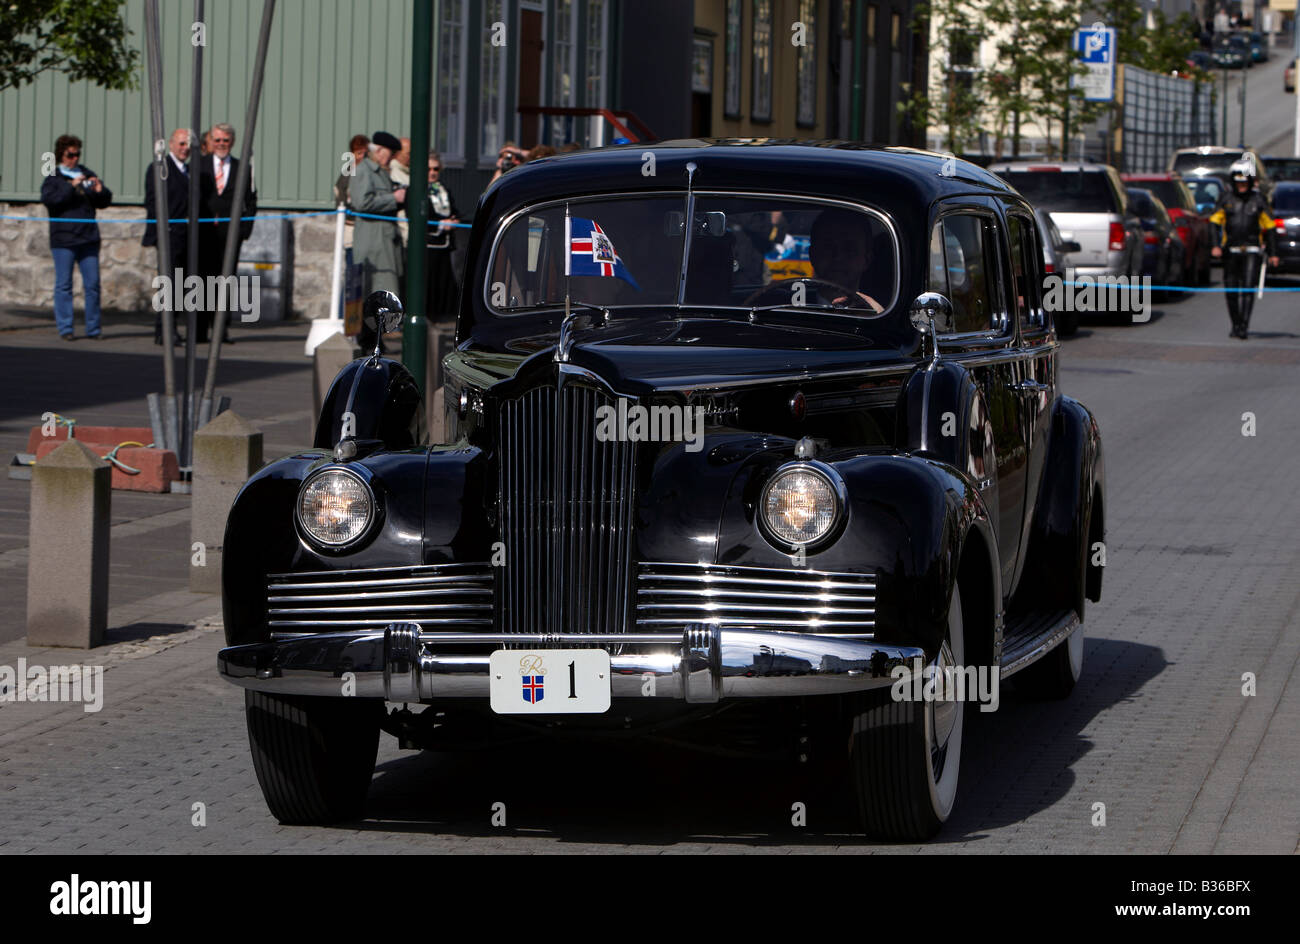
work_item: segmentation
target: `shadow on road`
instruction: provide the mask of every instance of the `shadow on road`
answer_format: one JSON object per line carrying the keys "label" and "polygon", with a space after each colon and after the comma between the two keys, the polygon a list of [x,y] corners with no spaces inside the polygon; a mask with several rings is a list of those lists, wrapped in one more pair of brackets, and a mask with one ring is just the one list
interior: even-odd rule
{"label": "shadow on road", "polygon": [[[138,402],[141,425],[148,426],[146,394],[163,390],[163,370],[161,354],[146,354],[113,350],[107,343],[82,340],[56,348],[0,346],[0,375],[5,377],[9,394],[0,400],[0,422],[21,418],[37,425],[42,412],[49,410],[76,417],[78,411],[111,403]],[[237,384],[308,370],[310,363],[305,357],[301,364],[223,355],[218,374],[217,392]],[[176,366],[178,387],[184,384],[185,365],[181,350],[177,349]],[[206,357],[197,357],[198,382],[201,388],[206,369]],[[240,345],[257,345],[256,336],[240,340]]]}
{"label": "shadow on road", "polygon": [[[757,845],[876,845],[859,834],[855,812],[843,780],[844,766],[837,758],[809,767],[790,762],[719,758],[645,740],[572,743],[539,738],[510,748],[472,753],[415,753],[381,764],[371,788],[366,821],[348,824],[347,829],[466,836],[546,837],[579,844],[670,846],[677,843]],[[970,842],[996,827],[1022,821],[1057,804],[1075,785],[1074,765],[1093,748],[1083,733],[1097,714],[1129,700],[1167,665],[1162,650],[1124,642],[1092,639],[1086,643],[1085,674],[1071,698],[1060,702],[1040,702],[1019,698],[1008,685],[997,713],[969,712],[957,810],[934,842]],[[1086,828],[1092,814],[1090,798],[1067,817]],[[806,827],[792,825],[795,803],[805,804]],[[505,826],[491,825],[496,803],[504,803]]]}

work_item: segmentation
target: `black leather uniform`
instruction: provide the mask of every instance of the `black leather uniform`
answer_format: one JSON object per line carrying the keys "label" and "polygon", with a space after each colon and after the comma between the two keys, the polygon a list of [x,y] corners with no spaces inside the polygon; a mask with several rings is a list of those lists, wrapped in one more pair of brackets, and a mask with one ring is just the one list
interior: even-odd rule
{"label": "black leather uniform", "polygon": [[1225,285],[1229,312],[1235,336],[1245,337],[1253,307],[1261,257],[1259,252],[1230,252],[1232,248],[1265,247],[1267,256],[1276,256],[1276,232],[1268,201],[1253,187],[1244,194],[1238,193],[1234,186],[1221,200],[1209,219],[1221,228]]}

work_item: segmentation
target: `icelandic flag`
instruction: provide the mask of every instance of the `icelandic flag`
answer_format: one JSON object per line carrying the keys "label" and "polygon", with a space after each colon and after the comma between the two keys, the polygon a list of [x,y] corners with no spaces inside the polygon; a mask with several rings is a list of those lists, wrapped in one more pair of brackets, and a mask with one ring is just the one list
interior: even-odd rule
{"label": "icelandic flag", "polygon": [[522,676],[522,696],[524,701],[530,704],[535,704],[541,701],[544,697],[544,676],[540,675],[534,676]]}
{"label": "icelandic flag", "polygon": [[613,243],[597,223],[593,220],[566,217],[566,241],[569,247],[566,257],[566,275],[615,277],[625,281],[639,292],[639,286],[615,250]]}

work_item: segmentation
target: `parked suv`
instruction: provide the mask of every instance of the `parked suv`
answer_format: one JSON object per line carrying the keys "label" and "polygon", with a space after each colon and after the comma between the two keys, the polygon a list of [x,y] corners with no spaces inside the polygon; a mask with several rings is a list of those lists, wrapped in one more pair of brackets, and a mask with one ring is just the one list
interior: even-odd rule
{"label": "parked suv", "polygon": [[1176,150],[1171,156],[1166,170],[1170,173],[1178,173],[1185,176],[1196,175],[1212,175],[1228,183],[1232,165],[1248,155],[1254,160],[1259,189],[1267,198],[1271,199],[1274,183],[1262,158],[1253,147],[1242,148],[1215,146],[1202,146]]}
{"label": "parked suv", "polygon": [[1081,249],[1071,257],[1077,276],[1138,276],[1142,267],[1142,228],[1139,220],[1130,210],[1124,186],[1116,170],[1108,165],[1089,163],[1038,163],[1019,162],[994,164],[989,169],[1015,187],[1034,207],[1048,210],[1065,241],[1077,242]]}

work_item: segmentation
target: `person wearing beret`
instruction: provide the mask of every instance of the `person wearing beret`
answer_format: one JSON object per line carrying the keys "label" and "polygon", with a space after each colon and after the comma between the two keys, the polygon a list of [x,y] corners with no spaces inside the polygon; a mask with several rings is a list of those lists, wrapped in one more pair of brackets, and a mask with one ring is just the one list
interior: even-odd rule
{"label": "person wearing beret", "polygon": [[[404,268],[404,248],[396,219],[374,219],[363,216],[357,218],[353,243],[353,258],[363,269],[363,298],[375,291],[389,291],[401,297]],[[377,131],[371,138],[370,153],[356,168],[356,174],[350,186],[350,196],[353,209],[360,213],[386,217],[396,217],[398,209],[405,204],[406,188],[395,187],[387,170],[394,156],[402,148],[400,140],[388,132]],[[364,351],[374,350],[376,340],[374,328],[364,324],[358,341]]]}
{"label": "person wearing beret", "polygon": [[59,335],[66,341],[74,340],[73,267],[80,268],[85,296],[85,336],[98,340],[101,336],[101,319],[99,266],[100,234],[95,219],[96,209],[110,206],[113,194],[94,172],[78,162],[82,151],[82,141],[74,135],[62,135],[56,140],[54,154],[57,164],[53,174],[44,178],[41,189],[41,200],[49,212],[49,241],[55,269],[54,314]]}

